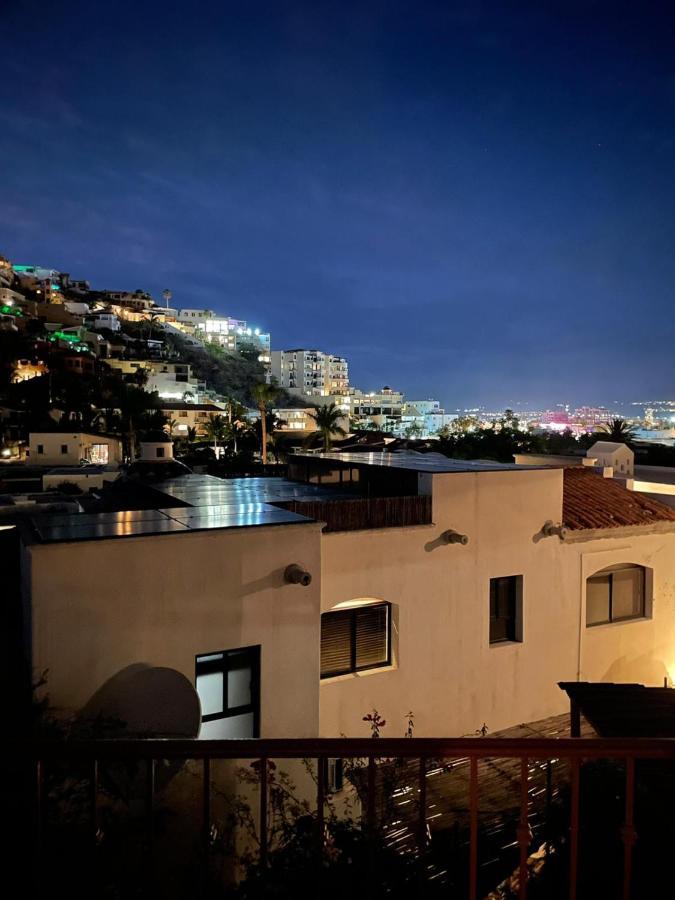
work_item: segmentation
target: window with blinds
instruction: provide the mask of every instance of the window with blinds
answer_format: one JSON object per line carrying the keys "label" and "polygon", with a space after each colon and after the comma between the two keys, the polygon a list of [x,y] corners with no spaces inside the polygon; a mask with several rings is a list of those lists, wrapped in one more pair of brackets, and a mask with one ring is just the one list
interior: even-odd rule
{"label": "window with blinds", "polygon": [[384,666],[391,664],[391,630],[390,625],[391,605],[387,602],[324,613],[321,618],[321,677],[325,678]]}
{"label": "window with blinds", "polygon": [[645,571],[644,567],[634,565],[610,567],[588,578],[586,584],[586,621],[588,626],[645,617]]}

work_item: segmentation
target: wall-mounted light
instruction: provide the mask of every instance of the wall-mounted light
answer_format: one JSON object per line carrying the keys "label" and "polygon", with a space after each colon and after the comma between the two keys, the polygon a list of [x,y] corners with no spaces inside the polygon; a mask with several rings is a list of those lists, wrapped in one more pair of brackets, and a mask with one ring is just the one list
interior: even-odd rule
{"label": "wall-mounted light", "polygon": [[456,544],[467,545],[469,541],[468,535],[459,533],[451,529],[449,529],[441,534],[440,539],[447,544]]}
{"label": "wall-mounted light", "polygon": [[309,586],[311,584],[312,578],[311,574],[301,566],[298,564],[289,564],[284,571],[284,579],[287,583],[294,584],[299,584],[305,587]]}

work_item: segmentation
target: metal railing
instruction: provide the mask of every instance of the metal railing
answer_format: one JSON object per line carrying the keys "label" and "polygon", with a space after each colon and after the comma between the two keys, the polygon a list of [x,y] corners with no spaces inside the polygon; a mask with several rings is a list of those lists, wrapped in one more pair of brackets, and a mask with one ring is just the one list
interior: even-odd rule
{"label": "metal railing", "polygon": [[[517,791],[519,809],[517,833],[518,863],[514,874],[515,896],[522,900],[528,897],[532,837],[529,825],[531,798],[531,764],[553,760],[567,768],[569,796],[567,830],[569,900],[576,900],[579,862],[580,796],[580,770],[585,762],[603,760],[621,761],[625,767],[623,799],[621,893],[623,900],[645,896],[639,886],[632,886],[633,853],[636,840],[635,818],[636,764],[657,765],[663,772],[675,762],[675,739],[542,738],[517,739],[480,737],[456,739],[434,738],[202,740],[138,740],[39,742],[19,747],[23,759],[33,768],[35,871],[40,872],[45,846],[48,799],[45,784],[51,770],[67,765],[87,772],[88,824],[94,843],[99,830],[99,776],[101,767],[115,763],[142,765],[146,773],[144,807],[149,851],[152,855],[156,768],[158,761],[201,761],[201,832],[203,858],[208,860],[212,815],[212,765],[219,760],[256,760],[259,822],[267,823],[270,810],[269,764],[274,760],[310,760],[316,765],[314,825],[319,849],[324,838],[325,813],[330,797],[325,781],[326,759],[361,760],[361,813],[365,833],[377,830],[378,792],[382,790],[380,771],[391,760],[405,761],[409,772],[416,773],[416,785],[409,789],[415,792],[417,823],[412,829],[420,858],[429,850],[428,786],[431,770],[440,760],[468,767],[468,867],[465,897],[478,900],[479,842],[478,838],[481,797],[480,765],[487,761],[511,760],[520,779]],[[266,866],[270,851],[267,828],[262,826],[259,839],[259,865]]]}

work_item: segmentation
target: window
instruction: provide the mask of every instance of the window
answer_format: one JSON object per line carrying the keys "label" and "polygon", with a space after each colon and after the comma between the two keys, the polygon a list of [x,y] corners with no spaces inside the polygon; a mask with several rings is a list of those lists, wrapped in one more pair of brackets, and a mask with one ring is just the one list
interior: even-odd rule
{"label": "window", "polygon": [[38,444],[37,447],[37,452],[39,455],[43,455],[44,453],[44,445],[40,444]]}
{"label": "window", "polygon": [[376,603],[357,607],[325,613],[321,617],[321,677],[325,678],[390,665],[391,661],[391,605],[387,603]]}
{"label": "window", "polygon": [[62,446],[61,444],[61,454],[64,455],[68,453],[68,446],[67,444],[63,444]]}
{"label": "window", "polygon": [[645,604],[645,570],[642,566],[628,565],[608,568],[588,578],[586,584],[586,624],[590,626],[644,617],[646,613]]}
{"label": "window", "polygon": [[159,458],[164,458],[165,454],[165,448],[163,447],[160,447],[156,448],[156,457]]}
{"label": "window", "polygon": [[342,790],[344,785],[344,767],[342,758],[329,758],[320,760],[323,770],[323,781],[325,791],[330,794],[338,792]]}
{"label": "window", "polygon": [[90,445],[88,452],[88,458],[91,463],[97,465],[107,465],[109,461],[109,448],[108,444],[100,443]]}
{"label": "window", "polygon": [[251,738],[259,736],[260,684],[260,646],[216,652],[196,657],[196,689],[201,702],[202,716],[201,738]]}
{"label": "window", "polygon": [[491,644],[522,641],[522,576],[504,576],[490,579],[490,610],[489,639]]}

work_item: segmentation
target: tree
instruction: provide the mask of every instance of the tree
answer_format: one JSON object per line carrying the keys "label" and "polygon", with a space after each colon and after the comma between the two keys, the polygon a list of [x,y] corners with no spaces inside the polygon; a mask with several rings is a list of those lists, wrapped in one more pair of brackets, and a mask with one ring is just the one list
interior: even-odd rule
{"label": "tree", "polygon": [[333,435],[338,435],[344,437],[347,433],[343,427],[339,424],[340,420],[344,418],[344,414],[334,401],[327,405],[319,407],[308,415],[316,422],[317,429],[322,433],[324,447],[324,451],[328,451],[331,446],[331,439]]}
{"label": "tree", "polygon": [[601,431],[609,436],[610,440],[617,443],[629,444],[635,438],[635,428],[624,419],[617,416],[601,426]]}
{"label": "tree", "polygon": [[193,426],[188,426],[187,430],[186,439],[188,444],[194,444],[197,440],[197,428]]}
{"label": "tree", "polygon": [[218,442],[225,439],[227,428],[227,423],[224,417],[219,414],[210,414],[207,422],[205,426],[208,438],[214,442],[214,454],[218,459]]}
{"label": "tree", "polygon": [[166,424],[169,430],[169,434],[172,438],[174,430],[178,424],[177,420],[173,418],[169,418]]}
{"label": "tree", "polygon": [[414,421],[409,425],[407,426],[404,433],[406,439],[411,439],[420,438],[423,433],[423,428],[418,421]]}
{"label": "tree", "polygon": [[276,384],[272,383],[260,382],[252,387],[251,393],[260,414],[261,428],[261,452],[263,465],[267,465],[267,427],[266,416],[268,407],[274,402],[278,395],[278,390]]}

